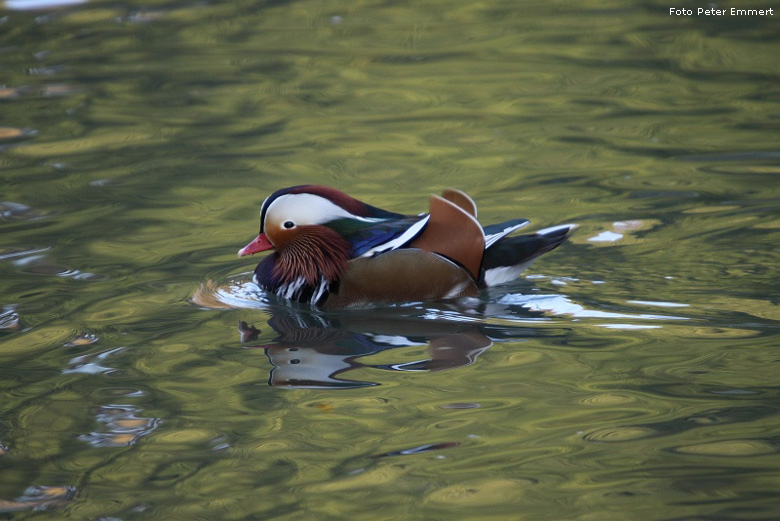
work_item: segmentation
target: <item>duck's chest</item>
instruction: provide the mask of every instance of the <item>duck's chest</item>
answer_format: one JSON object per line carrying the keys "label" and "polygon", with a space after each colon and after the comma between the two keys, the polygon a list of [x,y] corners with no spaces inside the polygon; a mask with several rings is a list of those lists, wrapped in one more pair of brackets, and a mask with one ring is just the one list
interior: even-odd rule
{"label": "duck's chest", "polygon": [[314,305],[322,305],[330,293],[332,284],[320,273],[317,281],[313,285],[302,275],[294,275],[290,277],[280,277],[275,268],[279,260],[276,255],[270,255],[258,264],[254,272],[253,281],[264,290],[272,293],[283,299]]}

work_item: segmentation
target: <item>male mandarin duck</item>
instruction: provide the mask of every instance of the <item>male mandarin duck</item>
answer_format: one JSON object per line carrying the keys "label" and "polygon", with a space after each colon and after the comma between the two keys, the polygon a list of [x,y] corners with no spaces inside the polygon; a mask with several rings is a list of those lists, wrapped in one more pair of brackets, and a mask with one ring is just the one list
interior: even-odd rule
{"label": "male mandarin duck", "polygon": [[516,219],[484,227],[478,223],[476,205],[467,194],[449,188],[440,196],[430,196],[430,213],[412,216],[391,212],[369,205],[333,188],[316,185],[301,185],[278,190],[264,201],[261,208],[259,235],[237,253],[240,257],[268,250],[276,250],[257,265],[253,279],[261,288],[283,298],[329,309],[335,309],[379,303],[444,300],[477,295],[481,289],[513,280],[541,255],[554,249],[566,240],[576,226],[568,224],[552,227],[533,234],[507,237],[511,233],[529,223],[527,219]]}

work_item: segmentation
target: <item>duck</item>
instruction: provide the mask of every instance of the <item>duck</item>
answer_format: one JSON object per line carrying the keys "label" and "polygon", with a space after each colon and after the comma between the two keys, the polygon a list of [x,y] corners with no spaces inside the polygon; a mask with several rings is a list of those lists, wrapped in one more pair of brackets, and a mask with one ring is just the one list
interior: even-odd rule
{"label": "duck", "polygon": [[283,188],[268,196],[261,205],[259,235],[238,251],[239,258],[271,250],[257,265],[253,274],[253,282],[265,291],[287,301],[298,302],[329,310],[411,302],[443,301],[477,296],[485,289],[514,280],[540,256],[555,249],[568,239],[576,226],[572,224],[558,225],[529,234],[510,236],[515,231],[529,224],[527,219],[518,218],[482,227],[477,218],[477,206],[471,197],[458,189],[445,189],[442,194],[429,196],[429,212],[410,215],[388,211],[361,201],[335,188],[319,185],[308,184]]}

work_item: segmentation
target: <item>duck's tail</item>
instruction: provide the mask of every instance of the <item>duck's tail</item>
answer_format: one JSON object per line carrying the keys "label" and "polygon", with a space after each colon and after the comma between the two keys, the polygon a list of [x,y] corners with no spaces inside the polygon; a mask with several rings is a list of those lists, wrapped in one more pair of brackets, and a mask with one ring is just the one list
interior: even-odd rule
{"label": "duck's tail", "polygon": [[484,254],[480,276],[480,287],[489,287],[514,280],[540,256],[554,249],[564,242],[577,226],[573,224],[564,224],[540,230],[536,233],[502,238],[487,248]]}

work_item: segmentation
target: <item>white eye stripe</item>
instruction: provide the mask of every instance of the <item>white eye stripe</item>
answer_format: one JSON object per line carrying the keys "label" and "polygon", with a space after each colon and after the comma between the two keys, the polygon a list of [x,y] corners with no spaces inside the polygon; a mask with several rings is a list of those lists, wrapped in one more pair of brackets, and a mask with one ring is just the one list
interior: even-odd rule
{"label": "white eye stripe", "polygon": [[313,194],[302,193],[298,194],[286,194],[278,197],[267,208],[265,217],[266,221],[272,220],[283,223],[292,222],[294,226],[321,224],[335,219],[344,218],[357,219],[372,222],[380,219],[363,218],[353,214],[323,197]]}

